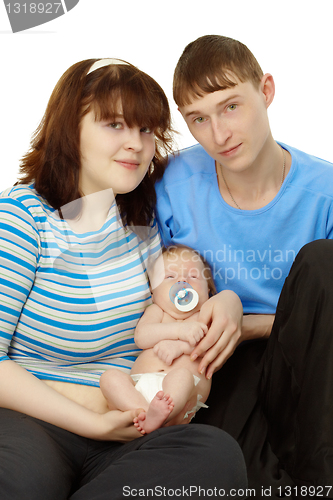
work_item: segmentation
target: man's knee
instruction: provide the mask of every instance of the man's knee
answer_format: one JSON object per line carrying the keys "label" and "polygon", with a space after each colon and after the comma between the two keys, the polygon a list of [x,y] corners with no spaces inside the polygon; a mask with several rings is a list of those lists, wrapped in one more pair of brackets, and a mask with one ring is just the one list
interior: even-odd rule
{"label": "man's knee", "polygon": [[314,265],[322,265],[327,263],[332,260],[333,252],[333,240],[324,239],[320,239],[308,243],[302,247],[297,256],[295,262],[298,260],[305,261],[311,266]]}

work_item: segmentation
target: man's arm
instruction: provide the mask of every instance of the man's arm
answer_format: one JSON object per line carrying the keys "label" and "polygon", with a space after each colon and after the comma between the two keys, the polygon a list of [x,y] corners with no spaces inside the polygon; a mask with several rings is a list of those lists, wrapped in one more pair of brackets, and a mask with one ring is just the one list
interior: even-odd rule
{"label": "man's arm", "polygon": [[205,337],[192,352],[191,357],[193,360],[200,356],[203,356],[198,369],[200,373],[206,373],[206,378],[211,378],[214,372],[220,368],[233,353],[237,346],[243,341],[258,338],[268,338],[271,331],[275,316],[273,315],[247,315],[243,316],[241,301],[235,293],[231,291],[222,291],[207,301],[203,306],[200,312],[199,320],[211,325]]}
{"label": "man's arm", "polygon": [[269,314],[249,314],[243,316],[242,333],[242,340],[258,339],[260,338],[262,339],[269,338],[275,318],[275,315]]}

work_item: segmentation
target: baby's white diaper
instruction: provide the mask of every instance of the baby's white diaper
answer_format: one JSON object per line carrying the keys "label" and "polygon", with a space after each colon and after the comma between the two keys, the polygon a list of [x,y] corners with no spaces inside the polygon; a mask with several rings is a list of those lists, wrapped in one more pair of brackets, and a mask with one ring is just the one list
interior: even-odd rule
{"label": "baby's white diaper", "polygon": [[143,395],[146,400],[150,403],[153,398],[155,397],[156,393],[162,390],[162,383],[164,378],[166,374],[165,372],[157,372],[153,373],[149,373],[137,374],[130,375],[135,383],[135,388]]}
{"label": "baby's white diaper", "polygon": [[[166,375],[166,372],[154,372],[152,373],[135,374],[131,375],[132,378],[135,383],[135,387],[145,398],[149,403],[153,399],[157,392],[163,390],[162,385],[163,380]],[[195,406],[185,414],[184,419],[188,417],[189,414],[193,413],[192,419],[196,412],[201,408],[208,408],[208,406],[201,402],[202,396],[198,394],[197,398],[197,402]],[[193,374],[195,386],[200,382],[200,378]]]}

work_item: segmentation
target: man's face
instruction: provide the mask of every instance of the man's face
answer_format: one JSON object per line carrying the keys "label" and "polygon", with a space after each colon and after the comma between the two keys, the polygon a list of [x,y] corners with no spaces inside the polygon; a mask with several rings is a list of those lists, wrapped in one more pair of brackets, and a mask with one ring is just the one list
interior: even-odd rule
{"label": "man's face", "polygon": [[194,100],[189,104],[179,108],[194,138],[200,143],[210,156],[227,169],[240,172],[253,165],[271,136],[267,113],[267,109],[274,95],[274,83],[272,79],[267,83],[272,83],[272,87],[266,85],[265,74],[257,90],[251,82],[241,82],[236,79],[237,86],[207,94]]}

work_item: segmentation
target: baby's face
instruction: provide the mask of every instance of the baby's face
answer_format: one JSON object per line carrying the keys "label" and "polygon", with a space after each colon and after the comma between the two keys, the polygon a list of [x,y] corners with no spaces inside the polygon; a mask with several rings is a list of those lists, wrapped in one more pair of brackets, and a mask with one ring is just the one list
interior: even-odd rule
{"label": "baby's face", "polygon": [[[190,316],[201,308],[202,304],[209,298],[209,293],[204,264],[203,264],[198,255],[182,248],[178,253],[169,253],[167,252],[158,258],[154,266],[151,282],[153,295],[153,302],[163,309],[166,312],[177,319],[184,318]],[[179,311],[171,300],[169,294],[171,287],[179,281],[185,281],[199,294],[199,302],[195,308],[187,313]]]}

